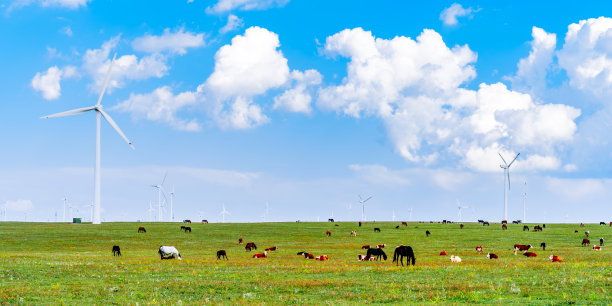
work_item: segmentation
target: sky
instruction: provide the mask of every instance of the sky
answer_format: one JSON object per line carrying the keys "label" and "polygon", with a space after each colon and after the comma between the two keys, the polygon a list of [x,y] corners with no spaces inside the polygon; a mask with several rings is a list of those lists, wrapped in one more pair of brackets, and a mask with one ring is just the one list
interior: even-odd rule
{"label": "sky", "polygon": [[[112,58],[117,54],[101,104],[136,148],[132,150],[104,119],[102,123],[102,221],[180,221],[185,219],[221,222],[223,206],[227,211],[225,222],[359,220],[363,211],[358,197],[373,197],[365,203],[366,220],[405,221],[455,220],[469,222],[481,219],[498,222],[504,215],[504,175],[500,153],[507,162],[520,153],[510,170],[508,219],[532,222],[595,222],[612,220],[612,145],[609,133],[612,121],[612,4],[604,0],[580,4],[568,1],[462,2],[246,0],[124,1],[102,0],[8,0],[0,3],[1,70],[0,95],[0,220],[29,221],[62,221],[76,216],[90,221],[95,151],[95,115],[91,112],[69,117],[41,119],[45,115],[95,105]],[[163,183],[166,198],[160,210],[156,185]]]}

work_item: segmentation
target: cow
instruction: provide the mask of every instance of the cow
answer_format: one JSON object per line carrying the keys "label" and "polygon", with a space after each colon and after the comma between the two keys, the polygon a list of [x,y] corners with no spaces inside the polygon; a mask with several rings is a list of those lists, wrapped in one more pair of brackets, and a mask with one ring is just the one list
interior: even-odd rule
{"label": "cow", "polygon": [[[402,222],[401,225],[407,226],[407,222]],[[611,224],[612,226],[612,221]]]}
{"label": "cow", "polygon": [[374,257],[370,257],[368,260],[367,257],[368,256],[361,254],[358,255],[358,260],[361,261],[374,261],[377,259]]}
{"label": "cow", "polygon": [[354,230],[352,231],[351,231],[350,235],[351,237],[355,237],[356,235],[356,231]]}
{"label": "cow", "polygon": [[335,227],[336,225],[336,227],[340,225],[336,224],[334,224]]}
{"label": "cow", "polygon": [[553,262],[563,262],[562,258],[556,255],[552,255],[548,258]]}
{"label": "cow", "polygon": [[507,220],[502,220],[501,223],[503,224],[507,224]]}
{"label": "cow", "polygon": [[585,226],[583,222],[582,224],[581,222],[580,227],[584,227]]}
{"label": "cow", "polygon": [[593,250],[600,251],[601,249],[601,247],[596,245],[593,245]]}
{"label": "cow", "polygon": [[481,224],[483,224],[483,226],[490,226],[489,222],[485,221]]}
{"label": "cow", "polygon": [[451,255],[450,258],[451,262],[456,263],[460,263],[462,261],[460,257],[459,256]]}
{"label": "cow", "polygon": [[366,260],[369,260],[373,255],[377,257],[375,258],[378,260],[380,260],[381,255],[385,261],[386,259],[387,261],[387,256],[384,251],[380,248],[376,248],[376,249],[371,248],[367,250]]}
{"label": "cow", "polygon": [[604,222],[600,222],[600,225],[604,225],[605,227],[606,223]]}
{"label": "cow", "polygon": [[305,258],[306,259],[313,259],[316,257],[313,254],[304,252],[303,255]]}
{"label": "cow", "polygon": [[358,224],[359,224],[359,228],[360,227],[362,226],[362,222],[360,220]]}
{"label": "cow", "polygon": [[267,248],[266,247],[265,251],[277,251],[278,248],[275,246]]}
{"label": "cow", "polygon": [[541,226],[537,225],[535,227],[534,225],[533,231],[535,232],[539,232],[543,230],[543,228]]}
{"label": "cow", "polygon": [[515,221],[512,221],[513,224],[519,224],[519,221],[513,220]]}
{"label": "cow", "polygon": [[487,258],[490,259],[498,259],[498,255],[497,255],[493,253],[487,253]]}
{"label": "cow", "polygon": [[542,227],[545,228],[546,228],[546,224],[543,224]]}
{"label": "cow", "polygon": [[364,245],[360,248],[362,249],[366,249],[366,250],[371,248],[370,245]]}
{"label": "cow", "polygon": [[162,260],[167,259],[171,259],[178,258],[178,260],[182,260],[181,256],[177,249],[173,246],[160,246],[158,252]]}
{"label": "cow", "polygon": [[181,230],[185,230],[186,227],[185,226],[181,226],[180,228]]}
{"label": "cow", "polygon": [[523,231],[529,231],[530,230],[528,226],[526,225],[523,226]]}
{"label": "cow", "polygon": [[460,229],[463,229],[464,225],[465,224],[460,224]]}
{"label": "cow", "polygon": [[245,246],[245,250],[247,251],[251,251],[253,249],[257,250],[257,247],[254,242],[248,242]]}
{"label": "cow", "polygon": [[224,260],[228,260],[226,253],[226,251],[224,250],[219,250],[218,252],[217,250],[216,257],[217,255],[217,260],[219,260],[223,257],[226,259]]}
{"label": "cow", "polygon": [[400,227],[398,224],[395,228],[395,229],[399,229]]}
{"label": "cow", "polygon": [[138,229],[138,233],[146,233],[146,229],[143,227],[139,227]]}
{"label": "cow", "polygon": [[115,244],[112,248],[113,256],[121,256],[120,247],[116,245]]}
{"label": "cow", "polygon": [[190,234],[192,230],[191,227],[184,227],[183,225],[182,229],[183,229],[185,233],[190,232]]}
{"label": "cow", "polygon": [[243,238],[239,238],[238,241],[239,244],[243,244]]}
{"label": "cow", "polygon": [[267,251],[263,251],[265,252],[263,253],[254,254],[252,257],[255,258],[267,258]]}
{"label": "cow", "polygon": [[586,238],[587,237],[589,237],[590,233],[590,231],[585,231]]}
{"label": "cow", "polygon": [[407,256],[407,267],[411,262],[414,267],[416,259],[413,250],[410,246],[406,246],[400,245],[401,246],[397,246],[394,252],[393,262],[397,262],[396,263],[397,266],[400,262],[403,267],[403,258]]}
{"label": "cow", "polygon": [[599,241],[600,241],[600,245],[603,246],[604,244],[604,238],[600,238]]}
{"label": "cow", "polygon": [[383,248],[387,245],[385,244],[378,244],[377,247],[379,248]]}
{"label": "cow", "polygon": [[543,241],[540,245],[543,251],[545,251],[546,245],[545,241],[544,243]]}
{"label": "cow", "polygon": [[200,222],[207,224],[208,224],[208,220],[205,219]]}
{"label": "cow", "polygon": [[576,230],[575,229],[574,233],[578,233],[580,231]]}
{"label": "cow", "polygon": [[327,255],[318,255],[320,256],[316,256],[315,259],[315,260],[324,261],[329,259]]}
{"label": "cow", "polygon": [[374,228],[374,232],[380,232],[381,231],[380,228]]}
{"label": "cow", "polygon": [[187,219],[182,222],[187,223],[191,224],[192,223],[191,220]]}
{"label": "cow", "polygon": [[326,231],[326,235],[327,237],[331,237],[332,234],[331,231]]}
{"label": "cow", "polygon": [[444,250],[442,250],[439,255],[442,256],[448,255],[446,254],[448,253]]}
{"label": "cow", "polygon": [[329,218],[328,221],[329,222],[335,222],[333,218]]}
{"label": "cow", "polygon": [[582,245],[583,247],[586,246],[590,245],[590,240],[586,238],[585,237],[582,241]]}
{"label": "cow", "polygon": [[517,255],[517,251],[526,251],[533,247],[530,245],[521,245],[515,244],[514,247],[514,254]]}
{"label": "cow", "polygon": [[507,224],[502,224],[502,228],[503,230],[507,230]]}
{"label": "cow", "polygon": [[609,224],[610,226],[611,228],[612,226],[612,222],[611,220]]}
{"label": "cow", "polygon": [[426,235],[428,238],[430,234],[431,234],[429,230],[426,230]]}
{"label": "cow", "polygon": [[298,254],[296,255],[302,255],[303,257],[304,253],[307,253],[305,251],[301,251],[296,253]]}
{"label": "cow", "polygon": [[476,246],[475,248],[478,253],[481,253],[483,250],[482,246]]}
{"label": "cow", "polygon": [[527,252],[527,251],[523,253],[524,256],[529,257],[537,257],[537,254],[533,252]]}

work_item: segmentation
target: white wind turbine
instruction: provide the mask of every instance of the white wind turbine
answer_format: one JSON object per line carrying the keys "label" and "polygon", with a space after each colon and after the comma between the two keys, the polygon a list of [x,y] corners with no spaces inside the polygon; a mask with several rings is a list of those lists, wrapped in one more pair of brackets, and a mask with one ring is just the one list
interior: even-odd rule
{"label": "white wind turbine", "polygon": [[171,222],[174,222],[173,205],[174,188],[174,184],[172,187],[172,192],[170,194],[170,212]]}
{"label": "white wind turbine", "polygon": [[461,222],[462,220],[462,214],[461,210],[464,208],[469,208],[466,206],[462,206],[459,200],[457,200],[458,208],[458,221]]}
{"label": "white wind turbine", "polygon": [[227,215],[231,215],[225,208],[224,203],[222,206],[222,211],[220,213],[222,216],[222,223],[225,223],[225,216]]}
{"label": "white wind turbine", "polygon": [[412,214],[413,208],[412,207],[408,209],[409,213],[409,220],[407,221],[411,221],[412,219]]}
{"label": "white wind turbine", "polygon": [[266,202],[264,214],[262,216],[263,222],[267,222],[267,220],[269,213],[269,204],[270,203]]}
{"label": "white wind turbine", "polygon": [[161,184],[155,185],[151,185],[151,187],[157,188],[158,192],[158,222],[161,222],[162,220],[162,207],[164,206],[162,203],[162,194],[164,198],[165,201],[166,197],[165,194],[163,191],[163,185],[167,176],[167,173],[166,173],[163,179]]}
{"label": "white wind turbine", "polygon": [[85,207],[89,207],[90,209],[90,220],[93,221],[93,215],[94,205],[92,201],[91,204],[83,206]]}
{"label": "white wind turbine", "polygon": [[101,102],[110,77],[112,66],[116,57],[116,53],[110,63],[102,88],[97,101],[96,105],[89,107],[81,108],[63,112],[41,117],[42,118],[47,118],[67,116],[75,115],[87,112],[92,110],[96,112],[96,150],[95,157],[94,180],[94,216],[91,224],[100,224],[101,222],[100,214],[101,210],[100,195],[101,176],[100,157],[101,146],[100,143],[100,136],[101,116],[105,118],[105,119],[124,140],[130,145],[132,149],[135,149],[132,144],[114,121],[103,109]]}
{"label": "white wind turbine", "polygon": [[[504,169],[504,220],[508,220],[507,216],[508,214],[508,195],[510,188],[510,180],[509,169],[512,164],[513,164],[520,154],[519,152],[512,161],[508,164],[500,153],[498,153],[504,163],[504,165],[500,165],[501,168]],[[506,187],[506,178],[507,180],[507,190]]]}
{"label": "white wind turbine", "polygon": [[360,200],[361,201],[359,201],[362,206],[362,220],[363,222],[367,221],[365,219],[365,202],[366,202],[372,198],[372,196],[371,196],[364,200],[363,199],[360,195],[358,195]]}
{"label": "white wind turbine", "polygon": [[154,221],[153,212],[154,214],[155,210],[152,206],[152,202],[150,200],[149,203],[149,209],[147,211],[149,214],[149,219],[152,223]]}
{"label": "white wind turbine", "polygon": [[395,212],[393,209],[392,216],[392,221],[395,222],[396,218]]}

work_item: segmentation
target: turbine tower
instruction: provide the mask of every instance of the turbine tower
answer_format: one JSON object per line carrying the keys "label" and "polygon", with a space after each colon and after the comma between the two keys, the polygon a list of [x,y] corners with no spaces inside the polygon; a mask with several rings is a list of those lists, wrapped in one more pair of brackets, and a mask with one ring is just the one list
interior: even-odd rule
{"label": "turbine tower", "polygon": [[[508,220],[507,216],[508,214],[508,195],[510,188],[510,177],[509,170],[511,165],[513,164],[520,154],[519,152],[512,161],[508,164],[501,154],[502,153],[498,153],[504,164],[499,166],[503,169],[504,169],[504,220]],[[506,177],[507,179],[507,184],[506,183]]]}
{"label": "turbine tower", "polygon": [[522,222],[525,223],[526,221],[526,207],[527,187],[527,183],[525,179],[524,184],[524,191],[522,195],[523,205],[523,218]]}
{"label": "turbine tower", "polygon": [[117,54],[115,54],[110,64],[100,93],[96,105],[89,107],[81,108],[58,113],[41,117],[42,118],[47,118],[69,116],[83,113],[94,110],[96,114],[96,148],[95,157],[94,180],[94,216],[91,224],[100,224],[101,220],[100,213],[101,213],[100,192],[101,194],[100,187],[101,183],[100,160],[100,136],[101,116],[105,118],[105,119],[124,140],[130,145],[132,149],[135,149],[131,142],[124,134],[114,121],[103,109],[101,102],[110,77],[111,70]]}
{"label": "turbine tower", "polygon": [[65,195],[64,197],[63,201],[64,199],[63,212],[63,222],[66,222],[66,210],[67,198]]}
{"label": "turbine tower", "polygon": [[470,208],[466,206],[462,206],[459,200],[457,200],[458,208],[458,221],[461,222],[462,220],[462,214],[461,210],[464,208]]}
{"label": "turbine tower", "polygon": [[230,215],[230,214],[225,208],[224,203],[222,206],[222,211],[220,213],[222,216],[222,223],[225,223],[225,217],[226,215]]}
{"label": "turbine tower", "polygon": [[162,207],[163,207],[161,198],[163,194],[164,200],[166,200],[166,197],[164,192],[163,191],[163,185],[167,176],[167,171],[161,183],[161,184],[156,185],[152,185],[150,186],[158,189],[158,222],[161,222],[162,220]]}
{"label": "turbine tower", "polygon": [[366,202],[372,198],[372,196],[371,196],[364,200],[363,199],[360,195],[358,195],[360,200],[359,202],[361,203],[362,207],[362,220],[363,222],[367,221],[365,219],[365,202]]}

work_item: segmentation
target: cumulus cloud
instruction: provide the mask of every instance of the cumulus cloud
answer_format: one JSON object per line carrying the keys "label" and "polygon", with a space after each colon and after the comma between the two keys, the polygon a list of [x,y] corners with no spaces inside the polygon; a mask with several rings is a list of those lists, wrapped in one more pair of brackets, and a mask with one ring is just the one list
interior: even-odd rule
{"label": "cumulus cloud", "polygon": [[242,27],[243,25],[243,20],[236,16],[237,15],[230,14],[229,13],[228,18],[226,25],[222,27],[219,31],[222,34],[236,30]]}
{"label": "cumulus cloud", "polygon": [[291,78],[295,84],[293,87],[287,90],[280,95],[274,98],[274,102],[273,109],[278,109],[292,112],[309,114],[313,111],[311,106],[312,96],[308,89],[320,84],[322,80],[322,75],[316,70],[311,69],[303,72],[295,70],[291,72]]}
{"label": "cumulus cloud", "polygon": [[163,34],[160,36],[150,35],[148,34],[142,37],[138,37],[132,41],[132,46],[135,51],[147,52],[150,53],[169,52],[182,55],[186,53],[188,48],[195,48],[205,46],[204,33],[199,33],[185,32],[184,28],[172,33],[169,29],[165,29]]}
{"label": "cumulus cloud", "polygon": [[24,212],[32,210],[34,207],[31,200],[17,200],[15,201],[5,201],[2,207],[8,211],[19,212]]}
{"label": "cumulus cloud", "polygon": [[210,14],[215,14],[222,13],[238,9],[239,10],[262,10],[267,9],[273,7],[282,7],[290,1],[288,0],[219,0],[214,6],[206,8],[206,12]]}
{"label": "cumulus cloud", "polygon": [[467,17],[472,18],[473,14],[476,11],[471,8],[463,8],[461,4],[457,3],[453,3],[450,7],[446,8],[441,12],[440,16],[440,20],[442,20],[445,25],[449,26],[456,25],[458,22],[457,17]]}
{"label": "cumulus cloud", "polygon": [[67,66],[61,69],[55,66],[49,68],[46,72],[42,73],[38,72],[31,81],[31,85],[34,90],[41,92],[44,99],[49,100],[53,100],[59,98],[61,95],[61,89],[60,82],[62,78],[67,78],[75,76],[76,72],[76,68],[72,66]]}
{"label": "cumulus cloud", "polygon": [[131,94],[128,99],[120,103],[112,108],[124,112],[129,112],[134,119],[144,119],[166,123],[176,130],[191,131],[197,131],[201,130],[201,126],[195,119],[187,121],[177,117],[177,112],[186,107],[193,105],[197,102],[197,97],[195,92],[186,92],[176,95],[174,95],[168,85],[157,89],[149,94]]}
{"label": "cumulus cloud", "polygon": [[[408,160],[428,165],[443,159],[448,160],[458,159],[465,166],[478,171],[492,171],[497,168],[497,151],[521,150],[524,156],[544,157],[537,162],[524,163],[525,168],[546,170],[560,167],[561,163],[555,155],[555,147],[571,140],[576,130],[575,120],[580,114],[579,110],[569,106],[558,104],[544,104],[535,100],[531,95],[510,90],[503,84],[480,84],[478,90],[471,90],[460,87],[475,77],[473,65],[477,55],[466,46],[447,47],[439,34],[431,30],[426,30],[414,40],[407,37],[398,37],[388,40],[376,38],[369,32],[359,28],[340,32],[327,38],[324,51],[333,56],[340,55],[348,58],[347,75],[339,85],[322,88],[319,92],[317,104],[321,109],[340,112],[353,117],[374,116],[382,120],[397,151]],[[484,165],[484,156],[489,156],[490,161]]]}
{"label": "cumulus cloud", "polygon": [[532,49],[527,57],[520,60],[518,64],[518,70],[515,77],[511,78],[513,89],[524,90],[542,90],[546,88],[546,79],[547,71],[552,63],[556,45],[556,34],[546,32],[542,29],[534,26],[532,29],[532,34],[533,40],[531,44]]}

